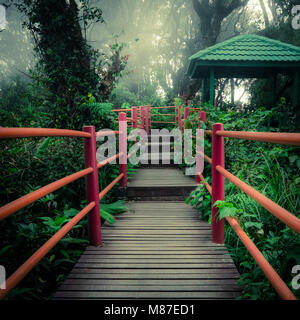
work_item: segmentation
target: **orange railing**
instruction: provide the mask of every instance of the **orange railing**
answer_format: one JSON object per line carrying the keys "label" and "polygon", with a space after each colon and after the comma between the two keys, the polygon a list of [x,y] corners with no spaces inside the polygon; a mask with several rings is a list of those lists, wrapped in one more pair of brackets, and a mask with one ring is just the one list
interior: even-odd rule
{"label": "orange railing", "polygon": [[[261,205],[272,214],[300,235],[300,219],[265,196],[263,195],[247,184],[239,179],[224,168],[224,137],[259,141],[300,146],[300,133],[281,133],[225,131],[222,124],[214,124],[212,130],[205,130],[205,134],[212,135],[212,158],[210,158],[202,152],[198,152],[208,163],[212,165],[212,185],[209,185],[205,180],[204,176],[200,173],[197,174],[196,178],[199,183],[201,180],[212,197],[212,205],[218,200],[224,200],[224,177],[234,184]],[[257,263],[273,287],[282,299],[295,300],[295,296],[262,254],[252,241],[242,229],[238,221],[234,218],[227,216],[226,220],[246,247],[248,251]],[[217,243],[224,243],[224,221],[218,221],[217,217],[218,211],[216,207],[212,207],[212,240]]]}
{"label": "orange railing", "polygon": [[102,131],[96,133],[94,126],[87,126],[81,131],[54,129],[34,128],[0,128],[0,139],[5,139],[31,137],[84,137],[85,165],[85,169],[58,180],[28,194],[5,205],[0,208],[0,220],[3,220],[19,210],[50,193],[59,189],[66,185],[83,177],[86,177],[87,206],[83,209],[57,232],[15,271],[6,281],[6,289],[0,289],[0,299],[4,298],[40,261],[74,226],[88,214],[89,232],[90,245],[99,245],[102,243],[100,214],[101,212],[99,203],[102,198],[106,194],[119,182],[122,187],[126,186],[127,182],[127,164],[120,164],[120,172],[119,176],[100,192],[98,185],[98,169],[99,169],[117,159],[125,156],[127,160],[127,151],[119,153],[97,164],[96,155],[96,137],[114,134],[119,134],[119,146],[127,145],[127,133],[126,122],[121,124],[124,119],[125,113],[119,113],[119,131]]}

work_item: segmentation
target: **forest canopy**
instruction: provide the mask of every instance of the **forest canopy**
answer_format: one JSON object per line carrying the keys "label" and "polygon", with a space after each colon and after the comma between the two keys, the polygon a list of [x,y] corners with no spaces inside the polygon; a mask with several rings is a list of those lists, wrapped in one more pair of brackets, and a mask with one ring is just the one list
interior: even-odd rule
{"label": "forest canopy", "polygon": [[[214,81],[215,98],[212,104],[203,100],[204,82],[199,79],[190,79],[187,74],[190,57],[199,51],[239,35],[252,34],[263,36],[300,47],[300,8],[296,0],[34,0],[0,0],[0,127],[59,128],[81,130],[86,125],[96,126],[96,130],[107,129],[118,130],[116,113],[111,110],[150,105],[154,107],[187,105],[207,113],[207,123],[200,122],[201,127],[210,129],[214,123],[221,122],[226,130],[267,132],[300,132],[300,107],[292,103],[297,81],[290,75],[278,73],[276,86],[270,79],[222,78]],[[83,144],[72,138],[42,138],[0,140],[0,194],[1,206],[84,168]],[[256,185],[259,192],[268,194],[272,199],[299,217],[300,169],[299,148],[225,138],[226,168],[250,185]],[[1,265],[8,265],[8,275],[13,272],[65,223],[77,214],[85,205],[85,183],[81,181],[50,194],[0,224],[2,246],[0,250]],[[233,185],[226,184],[226,199],[229,210],[240,213],[239,221],[246,232],[290,287],[291,278],[290,265],[300,264],[299,237]],[[82,220],[70,233],[66,239],[58,244],[11,294],[8,298],[49,299],[80,257],[88,241],[87,221]],[[241,276],[240,281],[244,288],[243,299],[274,299],[278,296],[232,230],[227,228],[226,239],[229,251]],[[116,187],[102,199],[102,222],[115,223],[113,215],[127,210]],[[186,200],[199,208],[203,220],[210,221],[211,199],[202,185]],[[101,168],[99,190],[107,186],[120,174],[118,164]],[[198,128],[199,114],[193,111],[185,122],[186,127]],[[162,123],[152,127],[173,129],[175,123]],[[212,143],[205,137],[205,152],[211,155]],[[204,167],[204,174],[210,184],[211,167]],[[136,166],[128,165],[128,176],[135,172]],[[157,121],[165,116],[152,109]],[[184,115],[182,107],[176,117]]]}

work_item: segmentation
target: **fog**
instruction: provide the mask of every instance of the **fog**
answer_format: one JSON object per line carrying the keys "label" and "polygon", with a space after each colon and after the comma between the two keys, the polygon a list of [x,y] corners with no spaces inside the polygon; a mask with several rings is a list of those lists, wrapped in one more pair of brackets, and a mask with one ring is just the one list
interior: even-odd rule
{"label": "fog", "polygon": [[[164,97],[169,92],[177,93],[183,90],[185,79],[184,75],[187,69],[189,56],[206,47],[199,37],[199,17],[194,9],[192,0],[104,0],[100,1],[89,1],[91,6],[102,8],[105,23],[98,23],[90,25],[85,32],[89,44],[104,53],[109,53],[109,45],[116,42],[125,45],[122,54],[129,54],[128,65],[126,69],[128,74],[121,79],[119,85],[138,95],[146,95],[147,88]],[[16,76],[20,76],[30,80],[29,70],[35,65],[32,36],[22,26],[22,22],[27,18],[11,6],[6,10],[7,28],[0,33],[0,79],[6,79]],[[216,38],[216,42],[222,41],[240,33],[252,33],[265,28],[261,7],[258,0],[249,0],[247,4],[235,10],[223,20],[220,31]],[[236,97],[241,96],[243,89],[241,85],[241,89],[236,91]],[[270,9],[268,9],[268,17],[272,20]],[[81,1],[77,1],[79,8]]]}

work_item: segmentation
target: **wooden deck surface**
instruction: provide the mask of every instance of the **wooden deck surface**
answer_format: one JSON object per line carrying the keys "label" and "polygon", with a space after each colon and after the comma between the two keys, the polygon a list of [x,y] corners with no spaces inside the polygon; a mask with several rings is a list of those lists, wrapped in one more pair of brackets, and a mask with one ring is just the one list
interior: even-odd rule
{"label": "wooden deck surface", "polygon": [[[102,229],[104,243],[102,247],[88,247],[72,271],[54,296],[54,299],[233,299],[241,294],[237,282],[239,275],[224,245],[217,245],[211,242],[211,226],[202,220],[195,209],[181,201],[137,201],[128,203],[128,212],[118,215],[116,224],[112,226],[106,224]],[[195,183],[192,178],[184,176],[177,168],[140,169],[128,187],[149,186],[191,186]]]}
{"label": "wooden deck surface", "polygon": [[128,187],[155,187],[166,186],[170,187],[175,186],[192,186],[196,187],[197,185],[195,181],[194,176],[187,176],[182,173],[182,171],[176,168],[169,167],[167,168],[154,168],[156,169],[149,168],[145,168],[139,169],[135,175],[133,180],[128,183]]}

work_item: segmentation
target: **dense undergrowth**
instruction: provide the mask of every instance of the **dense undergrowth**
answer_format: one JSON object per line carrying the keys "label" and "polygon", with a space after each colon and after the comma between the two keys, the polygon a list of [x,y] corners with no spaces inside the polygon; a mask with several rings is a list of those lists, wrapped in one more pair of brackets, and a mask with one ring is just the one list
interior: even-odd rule
{"label": "dense undergrowth", "polygon": [[[84,169],[83,138],[64,138],[50,137],[48,138],[29,138],[5,140],[0,140],[0,200],[1,206],[63,177]],[[85,180],[82,178],[52,193],[19,211],[1,222],[0,227],[1,240],[0,257],[0,264],[6,267],[7,278],[57,231],[81,210],[86,205],[85,194]],[[17,287],[10,292],[6,299],[50,299],[52,295],[72,268],[88,243],[87,219],[84,218],[60,241],[20,283]],[[52,114],[47,108],[35,108],[30,104],[32,100],[30,86],[16,80],[15,82],[1,88],[5,91],[5,99],[1,99],[0,108],[1,126],[12,127],[53,127]],[[81,130],[84,125],[94,125],[97,130],[107,128],[117,130],[116,116],[111,110],[113,104],[105,103],[96,103],[91,94],[82,105],[77,107],[76,115],[72,120],[72,129]],[[109,223],[115,223],[115,216],[127,210],[123,202],[118,200],[118,187],[114,187],[101,201],[102,224],[106,219]],[[99,172],[99,190],[103,190],[109,183],[119,175],[119,169],[117,164],[103,167]],[[129,177],[135,170],[133,166],[128,163],[128,173]]]}
{"label": "dense undergrowth", "polygon": [[[269,198],[300,218],[300,166],[299,147],[259,142],[225,138],[225,166],[227,170]],[[293,277],[292,266],[300,264],[299,236],[252,199],[227,180],[225,180],[225,205],[232,208],[229,212],[234,212],[243,229],[298,298],[299,298],[299,291],[292,289],[291,282]],[[295,117],[290,117],[277,108],[270,110],[260,108],[238,112],[231,106],[221,109],[206,105],[202,107],[207,113],[208,120],[206,126],[209,130],[214,122],[223,123],[225,130],[242,131],[254,131],[295,132],[299,127]],[[241,276],[239,282],[243,290],[242,299],[260,299],[265,300],[278,299],[278,295],[272,287],[254,260],[229,225],[225,223],[225,242]],[[209,221],[211,216],[211,198],[204,185],[200,184],[196,190],[192,192],[187,202],[196,207],[204,220]],[[203,174],[207,182],[211,184],[211,167],[206,161]],[[211,157],[211,137],[205,136],[205,154]],[[286,120],[279,123],[280,118]],[[195,118],[191,114],[190,119]]]}

